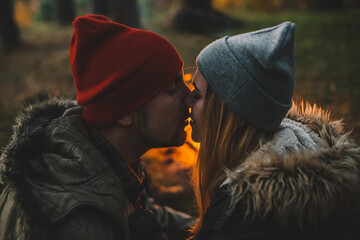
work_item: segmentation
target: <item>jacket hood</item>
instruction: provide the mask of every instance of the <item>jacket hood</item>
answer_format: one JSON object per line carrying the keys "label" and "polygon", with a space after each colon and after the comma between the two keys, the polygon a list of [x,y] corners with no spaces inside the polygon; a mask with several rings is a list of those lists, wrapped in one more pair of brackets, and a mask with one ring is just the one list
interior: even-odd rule
{"label": "jacket hood", "polygon": [[16,204],[21,204],[23,209],[22,218],[30,219],[29,222],[36,223],[45,227],[49,224],[49,218],[40,211],[41,205],[35,198],[31,184],[25,176],[31,176],[29,169],[29,162],[41,152],[42,144],[42,137],[44,133],[46,125],[52,120],[59,117],[68,109],[77,106],[76,101],[57,99],[59,98],[46,98],[40,97],[30,101],[25,104],[25,108],[19,114],[15,120],[13,128],[13,133],[7,146],[2,150],[2,154],[0,160],[0,182],[9,189],[6,190],[12,189],[15,194]]}
{"label": "jacket hood", "polygon": [[228,191],[232,197],[230,207],[232,211],[239,202],[245,206],[245,218],[264,218],[268,216],[274,216],[282,225],[295,224],[301,227],[308,226],[317,226],[340,218],[359,209],[360,171],[360,147],[349,137],[349,133],[344,133],[341,121],[331,121],[328,113],[315,106],[294,104],[287,116],[282,123],[279,130],[270,141],[262,144],[259,149],[249,155],[244,162],[233,170],[226,170],[227,177],[223,185],[228,184]]}
{"label": "jacket hood", "polygon": [[15,123],[13,127],[13,133],[7,146],[2,151],[0,166],[1,182],[4,184],[8,182],[12,182],[16,184],[18,178],[25,175],[27,162],[34,156],[35,156],[41,151],[39,142],[44,132],[46,125],[52,120],[59,117],[68,109],[77,106],[76,101],[67,100],[55,98],[45,98],[40,97],[30,101],[25,104],[25,108],[21,111],[15,120]]}
{"label": "jacket hood", "polygon": [[119,221],[122,227],[126,227],[122,217],[125,207],[125,199],[121,181],[104,157],[89,139],[89,132],[81,116],[82,108],[77,105],[75,101],[59,99],[45,99],[33,102],[17,117],[10,143],[4,148],[0,163],[1,180],[5,187],[4,191],[7,191],[18,206],[21,225],[30,235],[37,235],[32,231],[43,231],[66,216],[71,210],[84,205],[102,209]]}

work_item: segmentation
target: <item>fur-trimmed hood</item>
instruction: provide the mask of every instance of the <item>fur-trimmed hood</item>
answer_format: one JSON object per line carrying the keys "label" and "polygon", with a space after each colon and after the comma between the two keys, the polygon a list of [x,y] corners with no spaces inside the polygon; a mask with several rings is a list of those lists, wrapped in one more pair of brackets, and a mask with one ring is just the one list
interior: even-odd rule
{"label": "fur-trimmed hood", "polygon": [[[28,221],[29,222],[45,228],[49,223],[49,217],[44,214],[41,210],[41,203],[34,197],[33,188],[28,178],[32,175],[29,171],[29,161],[41,153],[42,149],[42,139],[45,129],[49,122],[61,116],[67,110],[77,105],[75,101],[58,99],[39,96],[27,102],[24,109],[20,112],[16,119],[13,128],[13,133],[7,146],[2,150],[2,154],[0,160],[0,180],[4,187],[3,195],[13,196],[15,204],[21,205],[22,212],[20,214],[21,220],[20,220],[22,228],[27,228],[27,232],[31,235],[32,230],[26,227]],[[23,237],[27,238],[27,234]]]}
{"label": "fur-trimmed hood", "polygon": [[21,178],[27,170],[26,166],[28,159],[39,154],[41,145],[39,142],[44,132],[46,125],[52,120],[61,116],[66,110],[77,106],[76,101],[54,98],[45,98],[41,97],[29,101],[25,104],[25,108],[19,114],[15,120],[15,123],[13,127],[13,133],[8,145],[2,150],[0,165],[1,182],[4,184],[11,182],[16,185],[17,179]]}
{"label": "fur-trimmed hood", "polygon": [[[11,232],[16,231],[16,239],[35,239],[54,224],[58,222],[74,209],[85,205],[99,208],[114,216],[125,229],[126,222],[123,216],[126,200],[121,181],[103,155],[99,152],[90,139],[90,134],[88,128],[81,117],[82,107],[78,106],[75,101],[53,98],[33,102],[26,107],[16,120],[12,137],[9,144],[4,149],[0,161],[0,170],[1,182],[5,187],[0,198],[0,209],[1,219],[7,219],[13,223],[2,222],[0,226],[0,233],[6,225],[13,229],[7,230]],[[6,207],[8,211],[3,211]]]}
{"label": "fur-trimmed hood", "polygon": [[245,218],[264,218],[270,215],[276,218],[283,225],[293,223],[300,227],[307,226],[318,226],[338,218],[345,216],[349,213],[359,210],[360,174],[360,147],[349,137],[349,133],[344,133],[341,121],[329,121],[329,113],[323,111],[315,106],[305,105],[298,106],[294,105],[289,112],[280,129],[271,141],[262,144],[259,149],[249,155],[243,163],[231,171],[227,169],[227,178],[223,184],[228,186],[228,190],[232,196],[231,209],[235,208],[238,203],[243,203],[246,209]]}

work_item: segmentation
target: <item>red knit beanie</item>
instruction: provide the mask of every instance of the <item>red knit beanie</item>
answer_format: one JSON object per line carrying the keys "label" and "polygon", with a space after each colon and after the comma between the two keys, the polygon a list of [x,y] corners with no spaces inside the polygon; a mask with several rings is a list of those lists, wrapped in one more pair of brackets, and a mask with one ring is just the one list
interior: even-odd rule
{"label": "red knit beanie", "polygon": [[109,125],[137,109],[157,94],[175,78],[183,67],[183,62],[175,48],[165,39],[159,35],[152,32],[132,28],[113,22],[104,16],[88,15],[84,17],[77,17],[73,23],[74,29],[70,45],[70,57],[71,67],[77,92],[77,101],[79,105],[84,106],[83,119],[91,125],[99,127]]}

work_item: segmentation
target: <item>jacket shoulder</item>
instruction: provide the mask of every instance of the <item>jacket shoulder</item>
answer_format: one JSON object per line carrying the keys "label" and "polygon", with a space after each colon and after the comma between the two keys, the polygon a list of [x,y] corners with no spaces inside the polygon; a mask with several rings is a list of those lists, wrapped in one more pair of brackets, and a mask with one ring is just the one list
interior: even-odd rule
{"label": "jacket shoulder", "polygon": [[246,202],[247,209],[245,213],[250,217],[264,218],[268,215],[274,214],[281,223],[285,225],[292,221],[296,222],[300,227],[308,225],[319,226],[338,220],[359,210],[360,188],[360,146],[351,138],[350,134],[343,131],[341,121],[332,121],[329,114],[315,107],[307,106],[295,107],[289,113],[287,118],[283,122],[280,129],[275,133],[273,138],[263,142],[258,149],[250,153],[248,157],[235,168],[227,171],[225,182],[232,197],[232,206],[236,206],[238,202]]}
{"label": "jacket shoulder", "polygon": [[231,210],[230,204],[232,198],[229,192],[227,191],[226,186],[222,186],[216,193],[204,217],[202,227],[198,235],[198,240],[209,239],[222,239],[226,240],[239,239],[270,239],[270,233],[276,226],[275,222],[261,221],[258,219],[252,219],[245,218],[245,214],[246,208],[244,207],[244,203],[238,203],[235,210]]}
{"label": "jacket shoulder", "polygon": [[198,240],[239,240],[243,239],[250,240],[283,240],[292,239],[296,240],[311,239],[318,239],[337,240],[344,239],[355,240],[360,238],[360,231],[358,227],[360,224],[360,215],[355,213],[339,222],[335,222],[318,227],[310,226],[301,229],[297,224],[282,225],[275,215],[269,215],[264,218],[255,217],[250,219],[246,213],[247,209],[245,201],[239,202],[231,212],[230,207],[231,196],[224,185],[215,195],[214,198],[206,212],[201,230],[198,235]]}

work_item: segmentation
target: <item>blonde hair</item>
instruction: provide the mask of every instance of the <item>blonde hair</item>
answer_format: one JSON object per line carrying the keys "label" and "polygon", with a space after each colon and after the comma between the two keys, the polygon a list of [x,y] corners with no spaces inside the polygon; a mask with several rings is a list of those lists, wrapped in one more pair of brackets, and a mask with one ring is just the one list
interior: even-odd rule
{"label": "blonde hair", "polygon": [[201,133],[200,142],[201,144],[197,161],[194,167],[192,179],[199,209],[199,220],[192,230],[193,238],[200,230],[205,213],[217,189],[225,179],[225,173],[224,169],[233,169],[241,163],[251,151],[258,147],[260,140],[267,136],[267,132],[255,128],[241,120],[229,109],[225,105],[223,101],[208,87],[201,114]]}

